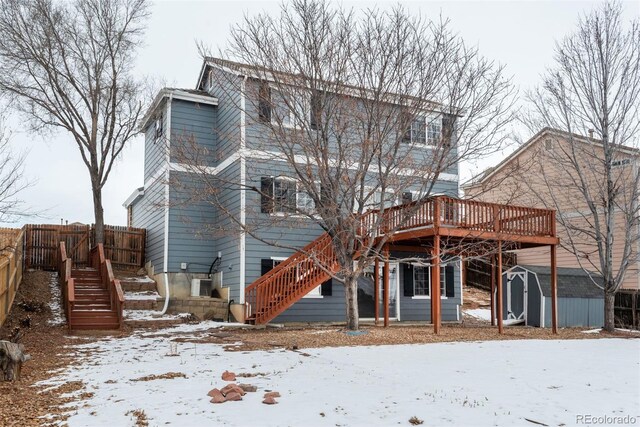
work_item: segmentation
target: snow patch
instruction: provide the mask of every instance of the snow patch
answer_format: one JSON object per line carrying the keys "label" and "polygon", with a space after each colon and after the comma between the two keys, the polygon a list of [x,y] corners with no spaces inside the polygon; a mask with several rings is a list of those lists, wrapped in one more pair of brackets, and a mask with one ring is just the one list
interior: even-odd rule
{"label": "snow patch", "polygon": [[463,313],[478,319],[487,321],[491,321],[491,310],[489,309],[469,309],[467,310],[463,310]]}
{"label": "snow patch", "polygon": [[49,273],[49,285],[51,296],[49,303],[50,308],[52,316],[47,322],[47,324],[53,326],[57,326],[62,325],[66,323],[62,307],[62,297],[61,288],[58,279],[57,273]]}

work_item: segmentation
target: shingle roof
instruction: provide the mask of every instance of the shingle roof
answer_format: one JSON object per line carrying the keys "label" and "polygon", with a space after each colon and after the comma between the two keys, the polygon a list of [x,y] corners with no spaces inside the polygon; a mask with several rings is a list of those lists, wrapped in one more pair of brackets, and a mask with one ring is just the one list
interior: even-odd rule
{"label": "shingle roof", "polygon": [[[602,289],[603,281],[602,276],[595,273],[588,273],[579,268],[569,268],[559,267],[557,270],[557,275],[558,297],[581,298],[603,298],[604,294]],[[519,266],[536,274],[542,290],[543,296],[551,296],[550,275],[550,267],[541,266],[519,265]],[[598,284],[594,284],[594,279]]]}

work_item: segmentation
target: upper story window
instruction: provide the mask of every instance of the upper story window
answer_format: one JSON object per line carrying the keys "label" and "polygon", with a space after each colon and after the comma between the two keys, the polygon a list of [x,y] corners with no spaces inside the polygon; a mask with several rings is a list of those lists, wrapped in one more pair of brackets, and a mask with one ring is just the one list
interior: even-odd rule
{"label": "upper story window", "polygon": [[410,127],[404,135],[403,138],[403,142],[421,145],[435,146],[440,143],[443,133],[443,121],[440,116],[419,116],[413,120]]}
{"label": "upper story window", "polygon": [[294,127],[299,120],[305,116],[305,112],[308,108],[306,105],[308,99],[286,99],[282,93],[269,85],[270,84],[265,82],[260,85],[258,96],[258,111],[259,121],[276,125],[281,125],[285,127]]}
{"label": "upper story window", "polygon": [[614,160],[612,163],[612,167],[620,167],[625,166],[631,164],[631,159],[629,158],[624,158],[626,159]]}
{"label": "upper story window", "polygon": [[157,117],[155,121],[155,133],[154,137],[155,141],[156,141],[160,140],[163,136],[164,132],[163,125],[163,115],[161,112]]}
{"label": "upper story window", "polygon": [[311,212],[315,209],[315,204],[312,198],[302,187],[296,180],[286,177],[261,177],[261,213],[306,213]]}

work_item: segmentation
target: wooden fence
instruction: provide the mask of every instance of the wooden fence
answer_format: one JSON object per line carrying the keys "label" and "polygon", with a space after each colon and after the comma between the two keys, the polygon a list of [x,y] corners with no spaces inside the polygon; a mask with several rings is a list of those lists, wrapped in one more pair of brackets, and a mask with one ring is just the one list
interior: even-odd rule
{"label": "wooden fence", "polygon": [[[23,265],[23,232],[19,230],[9,229],[0,229],[0,241],[3,243],[2,248],[6,249],[0,253],[0,326],[4,323],[14,300],[17,291],[22,281]],[[11,243],[9,239],[13,240]]]}
{"label": "wooden fence", "polygon": [[[25,226],[24,242],[25,248],[25,268],[52,270],[57,269],[57,252],[60,242],[64,242],[67,249],[67,256],[72,259],[75,266],[85,267],[90,264],[89,254],[90,250],[95,244],[95,227],[87,225],[36,225],[30,224]],[[136,228],[106,225],[105,230],[105,238],[104,247],[107,258],[111,259],[113,267],[117,269],[132,270],[138,269],[144,265],[145,251],[145,230]]]}

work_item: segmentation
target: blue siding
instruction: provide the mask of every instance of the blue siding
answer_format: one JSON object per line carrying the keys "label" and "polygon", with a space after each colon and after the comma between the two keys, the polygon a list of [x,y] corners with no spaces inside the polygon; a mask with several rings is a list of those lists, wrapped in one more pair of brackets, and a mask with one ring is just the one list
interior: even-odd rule
{"label": "blue siding", "polygon": [[217,222],[214,206],[206,191],[202,191],[202,185],[192,179],[188,173],[171,171],[171,181],[172,185],[170,193],[169,228],[169,239],[168,272],[181,272],[180,265],[183,261],[188,263],[187,273],[207,273],[211,264],[217,255],[217,248],[215,236],[216,232],[214,227]]}
{"label": "blue siding", "polygon": [[218,142],[216,157],[220,161],[224,160],[240,148],[240,128],[241,122],[240,97],[241,78],[232,74],[227,73],[213,68],[213,83],[209,90],[212,95],[218,98],[217,117],[217,126],[216,130]]}
{"label": "blue siding", "polygon": [[[171,110],[171,130],[172,136],[171,140],[170,161],[180,163],[192,163],[196,161],[198,165],[215,166],[218,162],[216,150],[217,136],[217,112],[215,106],[173,99]],[[197,150],[192,149],[197,146]]]}
{"label": "blue siding", "polygon": [[[155,140],[155,125],[153,121],[147,128],[145,134],[145,182],[144,195],[131,206],[133,215],[132,226],[146,229],[146,258],[153,266],[156,273],[164,270],[164,244],[165,190],[164,176],[159,176],[156,180],[151,180],[152,176],[162,168],[164,163],[164,140]],[[166,112],[164,118],[166,122]]]}
{"label": "blue siding", "polygon": [[[604,299],[580,298],[558,298],[558,327],[602,327],[604,323]],[[545,297],[545,327],[551,327],[551,297]]]}

